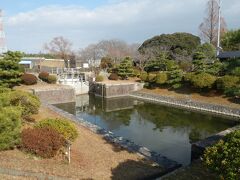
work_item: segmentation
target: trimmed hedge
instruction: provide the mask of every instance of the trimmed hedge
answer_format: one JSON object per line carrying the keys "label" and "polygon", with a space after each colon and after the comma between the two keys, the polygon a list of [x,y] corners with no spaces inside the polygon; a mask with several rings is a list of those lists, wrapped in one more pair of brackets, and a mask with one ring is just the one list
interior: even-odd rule
{"label": "trimmed hedge", "polygon": [[220,140],[217,144],[211,147],[206,149],[203,159],[204,160],[204,164],[209,168],[219,174],[221,180],[222,179],[237,180],[240,176],[240,130],[238,130],[227,135],[224,140]]}
{"label": "trimmed hedge", "polygon": [[163,72],[159,73],[156,75],[156,84],[157,84],[161,85],[167,83],[168,77],[167,73]]}
{"label": "trimmed hedge", "polygon": [[72,141],[73,141],[77,138],[78,134],[78,132],[74,124],[69,121],[70,120],[62,119],[46,119],[39,122],[35,125],[35,127],[40,128],[52,128],[56,130],[59,133],[66,139]]}
{"label": "trimmed hedge", "polygon": [[149,73],[147,79],[148,82],[153,83],[156,81],[156,74],[154,73]]}
{"label": "trimmed hedge", "polygon": [[6,150],[12,148],[16,145],[19,144],[20,140],[21,121],[21,111],[19,108],[15,107],[5,107],[0,109],[0,150]]}
{"label": "trimmed hedge", "polygon": [[9,93],[9,104],[13,106],[19,106],[22,110],[22,115],[24,116],[33,114],[37,114],[40,106],[40,101],[38,97],[30,93],[25,92],[21,91],[11,91],[13,92]]}
{"label": "trimmed hedge", "polygon": [[104,77],[100,75],[97,75],[95,81],[98,82],[102,82],[104,79]]}
{"label": "trimmed hedge", "polygon": [[55,130],[51,128],[32,128],[34,129],[27,128],[29,129],[24,129],[21,134],[22,142],[22,146],[21,144],[22,149],[26,151],[42,157],[45,158],[50,158],[55,156],[61,147],[65,145],[66,143],[63,137]]}
{"label": "trimmed hedge", "polygon": [[235,87],[240,84],[240,78],[236,76],[232,76],[227,75],[223,76],[224,77],[218,79],[217,82],[217,87],[218,89],[226,91],[227,90]]}
{"label": "trimmed hedge", "polygon": [[117,74],[113,73],[112,72],[108,78],[110,80],[118,80],[119,78]]}
{"label": "trimmed hedge", "polygon": [[47,82],[49,74],[48,72],[40,72],[38,76],[41,80]]}
{"label": "trimmed hedge", "polygon": [[37,84],[37,80],[38,80],[36,76],[32,74],[31,74],[26,73],[22,75],[21,78],[23,84],[28,85],[32,85]]}
{"label": "trimmed hedge", "polygon": [[56,84],[57,81],[57,77],[54,75],[49,75],[47,78],[47,82],[51,84]]}
{"label": "trimmed hedge", "polygon": [[196,74],[192,75],[191,80],[190,80],[194,87],[202,89],[205,88],[212,88],[217,78],[214,76],[210,74],[206,73],[198,73],[200,74]]}
{"label": "trimmed hedge", "polygon": [[142,81],[147,81],[148,75],[148,73],[146,72],[142,72],[139,77],[141,80]]}

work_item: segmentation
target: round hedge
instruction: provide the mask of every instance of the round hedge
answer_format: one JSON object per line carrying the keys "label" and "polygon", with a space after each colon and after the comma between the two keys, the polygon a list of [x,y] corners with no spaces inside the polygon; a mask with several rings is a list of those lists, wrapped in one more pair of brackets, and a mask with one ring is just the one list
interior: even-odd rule
{"label": "round hedge", "polygon": [[50,73],[46,72],[42,71],[44,72],[40,72],[38,76],[41,80],[47,82],[49,74]]}
{"label": "round hedge", "polygon": [[119,78],[117,74],[115,73],[111,73],[109,77],[107,78],[110,80],[118,80]]}
{"label": "round hedge", "polygon": [[46,127],[55,129],[58,132],[63,136],[66,140],[73,141],[77,138],[78,134],[78,132],[74,124],[69,121],[70,120],[62,119],[46,119],[39,122],[35,125],[35,127],[40,128],[44,128]]}
{"label": "round hedge", "polygon": [[102,82],[104,79],[104,77],[100,75],[97,75],[95,81],[98,82]]}
{"label": "round hedge", "polygon": [[49,75],[47,78],[47,82],[51,84],[56,84],[57,81],[57,77],[54,75]]}
{"label": "round hedge", "polygon": [[21,78],[23,84],[28,85],[32,85],[37,84],[37,77],[35,75],[26,73],[22,75]]}
{"label": "round hedge", "polygon": [[24,150],[28,152],[33,153],[44,158],[50,158],[55,156],[60,148],[66,144],[66,143],[63,137],[55,130],[51,128],[32,128],[34,129],[27,128],[29,129],[24,129],[21,134],[22,144],[21,146],[23,150]]}

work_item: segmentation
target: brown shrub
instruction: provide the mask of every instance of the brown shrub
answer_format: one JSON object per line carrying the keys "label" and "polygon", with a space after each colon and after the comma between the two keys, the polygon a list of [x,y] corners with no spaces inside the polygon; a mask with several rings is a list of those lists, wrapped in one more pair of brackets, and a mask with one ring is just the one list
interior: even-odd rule
{"label": "brown shrub", "polygon": [[21,78],[23,84],[28,85],[32,85],[37,83],[37,77],[35,75],[26,73],[22,75]]}
{"label": "brown shrub", "polygon": [[55,130],[51,128],[32,128],[34,129],[27,128],[29,129],[24,129],[21,134],[22,141],[22,145],[21,147],[26,151],[35,154],[44,158],[50,158],[55,156],[60,148],[65,144],[65,141],[63,137]]}
{"label": "brown shrub", "polygon": [[46,72],[42,71],[44,72],[40,72],[38,76],[40,79],[46,82],[47,82],[49,74],[50,73]]}
{"label": "brown shrub", "polygon": [[115,73],[111,73],[109,77],[107,78],[110,80],[118,80],[119,78],[117,74]]}
{"label": "brown shrub", "polygon": [[25,116],[21,117],[24,118],[22,119],[28,122],[35,122],[35,119],[29,116]]}

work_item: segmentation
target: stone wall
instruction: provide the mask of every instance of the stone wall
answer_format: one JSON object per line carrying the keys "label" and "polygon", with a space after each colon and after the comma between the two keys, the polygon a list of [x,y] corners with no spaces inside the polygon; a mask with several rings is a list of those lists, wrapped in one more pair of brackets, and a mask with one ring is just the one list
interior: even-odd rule
{"label": "stone wall", "polygon": [[160,103],[173,106],[187,109],[191,110],[208,112],[209,113],[218,114],[224,116],[233,118],[239,121],[240,121],[240,109],[228,107],[228,106],[219,105],[215,104],[205,103],[200,102],[186,99],[178,99],[166,96],[164,96],[152,94],[140,92],[132,92],[131,91],[130,96],[137,98]]}

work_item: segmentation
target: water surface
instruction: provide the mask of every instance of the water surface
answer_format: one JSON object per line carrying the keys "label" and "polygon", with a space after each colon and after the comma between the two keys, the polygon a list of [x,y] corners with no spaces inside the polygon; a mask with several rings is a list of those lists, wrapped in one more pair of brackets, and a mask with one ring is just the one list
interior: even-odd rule
{"label": "water surface", "polygon": [[55,105],[58,107],[77,116],[78,117],[111,131],[118,135],[133,141],[136,144],[144,146],[184,165],[188,165],[191,160],[191,143],[207,137],[237,124],[233,121],[229,120],[220,117],[216,117],[208,114],[197,113],[175,108],[147,102],[128,97],[115,98],[109,99],[104,99],[97,97],[85,95],[82,95],[77,97],[76,103],[68,103]]}

